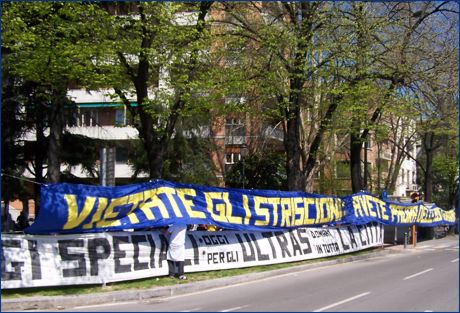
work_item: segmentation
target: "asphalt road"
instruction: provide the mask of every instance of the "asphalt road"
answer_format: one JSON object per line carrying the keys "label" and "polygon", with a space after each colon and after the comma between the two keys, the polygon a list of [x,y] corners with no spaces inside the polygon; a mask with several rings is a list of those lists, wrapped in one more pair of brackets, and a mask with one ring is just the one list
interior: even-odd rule
{"label": "asphalt road", "polygon": [[405,311],[420,312],[459,311],[459,265],[458,236],[454,239],[435,240],[419,244],[416,249],[408,249],[402,253],[349,263],[326,266],[287,274],[189,294],[155,299],[151,301],[142,301],[76,307],[68,311],[129,312],[153,311],[194,312],[277,312],[282,311],[347,312],[372,311],[401,312]]}

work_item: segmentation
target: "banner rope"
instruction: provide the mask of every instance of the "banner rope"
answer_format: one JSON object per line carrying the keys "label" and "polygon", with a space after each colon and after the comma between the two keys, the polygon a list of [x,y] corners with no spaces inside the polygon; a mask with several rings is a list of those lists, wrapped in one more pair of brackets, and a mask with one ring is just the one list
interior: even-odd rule
{"label": "banner rope", "polygon": [[47,186],[47,184],[41,183],[28,179],[21,177],[8,174],[2,173],[0,174],[3,176],[5,176],[13,178],[20,180],[21,180],[33,183],[38,185],[42,185]]}

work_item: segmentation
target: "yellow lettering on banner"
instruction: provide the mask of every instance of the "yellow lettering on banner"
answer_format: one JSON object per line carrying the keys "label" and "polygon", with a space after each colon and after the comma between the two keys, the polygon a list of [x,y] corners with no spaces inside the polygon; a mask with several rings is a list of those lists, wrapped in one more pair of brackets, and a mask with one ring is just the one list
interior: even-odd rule
{"label": "yellow lettering on banner", "polygon": [[265,218],[263,220],[257,219],[255,221],[255,225],[258,226],[265,226],[269,225],[270,217],[270,208],[264,208],[260,206],[263,204],[268,205],[272,207],[272,211],[274,215],[274,221],[272,226],[276,226],[277,222],[278,213],[277,213],[279,202],[280,204],[280,198],[268,198],[264,197],[254,196],[254,208],[257,215],[262,216]]}
{"label": "yellow lettering on banner", "polygon": [[431,209],[423,205],[423,206],[420,207],[420,217],[418,221],[418,222],[425,223],[430,223],[442,221],[443,217],[442,209],[436,207]]}
{"label": "yellow lettering on banner", "polygon": [[[418,211],[419,213],[418,208],[416,205],[412,206],[402,206],[391,204],[390,203],[391,216],[392,214],[393,218],[401,223],[412,224],[416,222]],[[419,208],[422,210],[422,207]],[[394,218],[397,217],[396,219]]]}
{"label": "yellow lettering on banner", "polygon": [[204,212],[197,211],[193,210],[194,205],[193,200],[189,199],[188,199],[184,196],[196,197],[196,191],[193,189],[177,189],[176,192],[178,196],[185,208],[188,214],[191,218],[206,218],[206,216]]}
{"label": "yellow lettering on banner", "polygon": [[454,209],[449,211],[443,211],[441,212],[442,216],[442,219],[448,222],[455,222],[456,218]]}
{"label": "yellow lettering on banner", "polygon": [[[233,208],[230,202],[229,197],[229,192],[206,192],[205,195],[207,206],[207,210],[216,221],[227,222],[235,224],[242,224],[243,222],[242,217],[233,215]],[[217,203],[216,205],[214,200],[219,200],[225,203]],[[218,213],[219,214],[214,214],[214,208]]]}
{"label": "yellow lettering on banner", "polygon": [[67,203],[68,207],[68,215],[66,224],[63,227],[63,229],[72,229],[79,226],[88,216],[91,212],[94,206],[96,199],[95,197],[86,197],[84,206],[80,214],[78,212],[78,208],[77,204],[76,195],[69,194],[65,194],[64,197]]}
{"label": "yellow lettering on banner", "polygon": [[243,220],[242,217],[233,215],[233,208],[229,200],[229,193],[225,192],[227,193],[224,193],[224,200],[226,204],[226,210],[227,208],[226,214],[227,218],[230,223],[237,224],[243,224]]}
{"label": "yellow lettering on banner", "polygon": [[381,201],[378,202],[381,213],[381,216],[382,220],[387,221],[391,220],[390,219],[389,215],[387,214],[386,213],[386,209],[385,202]]}
{"label": "yellow lettering on banner", "polygon": [[[315,205],[315,199],[313,198],[303,198],[304,207],[305,213],[303,224],[306,225],[311,225],[315,224],[315,219],[309,217],[309,205]],[[316,206],[315,207],[316,209]]]}
{"label": "yellow lettering on banner", "polygon": [[418,222],[424,223],[425,221],[426,223],[426,216],[428,213],[428,211],[426,207],[424,206],[420,206],[419,211],[419,218]]}
{"label": "yellow lettering on banner", "polygon": [[142,202],[143,198],[143,192],[139,192],[141,193],[130,194],[128,199],[127,204],[132,204],[132,206],[130,210],[127,214],[127,216],[132,224],[140,223],[139,222],[139,221],[135,213],[134,214],[134,210],[138,208],[139,204]]}
{"label": "yellow lettering on banner", "polygon": [[418,213],[419,211],[417,206],[412,206],[414,207],[409,207],[409,208],[405,210],[406,214],[407,221],[412,224],[416,222]]}
{"label": "yellow lettering on banner", "polygon": [[303,225],[306,213],[305,212],[305,208],[303,207],[301,207],[298,205],[304,202],[303,198],[294,198],[292,199],[293,211],[293,220],[292,225],[295,226],[299,226]]}
{"label": "yellow lettering on banner", "polygon": [[317,198],[316,197],[315,202],[317,206],[318,214],[317,222],[323,224],[321,223],[326,223],[332,221],[333,219],[332,214],[334,206],[334,202],[332,198]]}
{"label": "yellow lettering on banner", "polygon": [[366,211],[367,207],[367,206],[365,207],[362,201],[360,196],[355,196],[357,197],[353,197],[353,204],[354,214],[358,217],[367,217],[368,215]]}
{"label": "yellow lettering on banner", "polygon": [[158,194],[165,194],[167,197],[172,207],[176,217],[183,217],[181,212],[173,196],[176,192],[174,188],[170,187],[161,187],[156,189]]}
{"label": "yellow lettering on banner", "polygon": [[121,224],[120,220],[116,219],[119,213],[118,212],[114,212],[114,208],[127,204],[128,196],[122,196],[124,197],[116,198],[112,199],[109,205],[105,211],[104,214],[103,219],[98,222],[96,224],[98,228],[101,227],[120,226]]}
{"label": "yellow lettering on banner", "polygon": [[[224,222],[228,222],[228,220],[226,216],[227,210],[228,212],[227,206],[231,205],[230,204],[228,200],[228,193],[226,192],[204,192],[207,205],[207,209],[213,219],[217,221]],[[220,200],[224,202],[225,203],[217,203],[216,205],[214,200]],[[218,213],[219,214],[214,214],[214,208]]]}
{"label": "yellow lettering on banner", "polygon": [[330,221],[339,221],[342,219],[343,213],[342,208],[342,204],[340,199],[336,199],[330,198],[328,201],[329,206],[328,207],[330,211]]}
{"label": "yellow lettering on banner", "polygon": [[317,209],[317,214],[316,223],[324,223],[325,220],[324,215],[324,211],[322,203],[321,198],[315,198],[315,205]]}
{"label": "yellow lettering on banner", "polygon": [[273,225],[271,226],[277,226],[278,224],[278,211],[280,202],[280,198],[267,198],[267,203],[272,205],[273,221]]}
{"label": "yellow lettering on banner", "polygon": [[281,221],[280,226],[283,227],[291,227],[292,209],[291,202],[291,198],[282,198],[280,199]]}
{"label": "yellow lettering on banner", "polygon": [[442,221],[442,209],[438,208],[437,208],[435,212],[435,216],[434,220],[435,222]]}
{"label": "yellow lettering on banner", "polygon": [[154,213],[153,215],[152,208],[155,208],[154,207],[158,208],[163,219],[164,218],[168,218],[170,217],[167,209],[163,202],[159,198],[155,189],[150,189],[152,190],[145,190],[144,193],[144,201],[143,203],[139,205],[140,210],[143,212],[148,220],[154,220],[155,218]]}
{"label": "yellow lettering on banner", "polygon": [[252,215],[251,212],[249,208],[249,202],[248,197],[247,195],[243,195],[243,207],[245,211],[245,215],[244,220],[243,219],[244,224],[249,225],[251,216]]}
{"label": "yellow lettering on banner", "polygon": [[365,195],[364,198],[365,206],[366,204],[368,212],[371,217],[379,217],[378,211],[376,207],[376,204],[374,207],[375,202],[373,198],[368,195]]}
{"label": "yellow lettering on banner", "polygon": [[99,199],[98,197],[99,204],[98,202],[98,207],[95,213],[92,218],[91,222],[88,223],[84,225],[83,226],[84,229],[89,229],[93,228],[95,223],[99,222],[102,218],[102,214],[105,209],[107,206],[108,199],[106,198],[100,197]]}

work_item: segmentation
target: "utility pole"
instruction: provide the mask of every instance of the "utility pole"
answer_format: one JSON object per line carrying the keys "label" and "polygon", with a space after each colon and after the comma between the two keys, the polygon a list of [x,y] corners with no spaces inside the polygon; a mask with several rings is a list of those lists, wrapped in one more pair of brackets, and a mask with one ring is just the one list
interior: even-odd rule
{"label": "utility pole", "polygon": [[363,185],[363,189],[367,191],[368,187],[368,150],[368,135],[367,135],[364,142],[364,174]]}
{"label": "utility pole", "polygon": [[103,147],[100,152],[100,184],[103,186],[115,186],[115,147],[107,148],[109,147]]}
{"label": "utility pole", "polygon": [[242,187],[244,190],[245,186],[245,158],[248,154],[248,149],[245,142],[243,144],[240,149],[240,153],[242,160]]}

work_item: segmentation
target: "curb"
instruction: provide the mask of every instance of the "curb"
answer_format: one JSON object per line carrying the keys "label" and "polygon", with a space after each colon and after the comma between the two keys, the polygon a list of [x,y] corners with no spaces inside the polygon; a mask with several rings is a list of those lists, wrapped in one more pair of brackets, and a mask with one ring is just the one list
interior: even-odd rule
{"label": "curb", "polygon": [[338,259],[290,267],[276,270],[246,274],[236,276],[214,279],[206,281],[201,281],[169,286],[146,289],[111,291],[94,294],[90,294],[70,296],[43,296],[9,299],[2,299],[1,304],[1,311],[47,310],[60,310],[85,305],[95,305],[109,303],[150,299],[154,298],[185,294],[193,292],[257,280],[269,277],[302,271],[308,269],[369,259],[395,253],[401,253],[405,250],[399,249],[397,246],[385,248],[379,251],[366,253],[367,254],[346,257]]}

